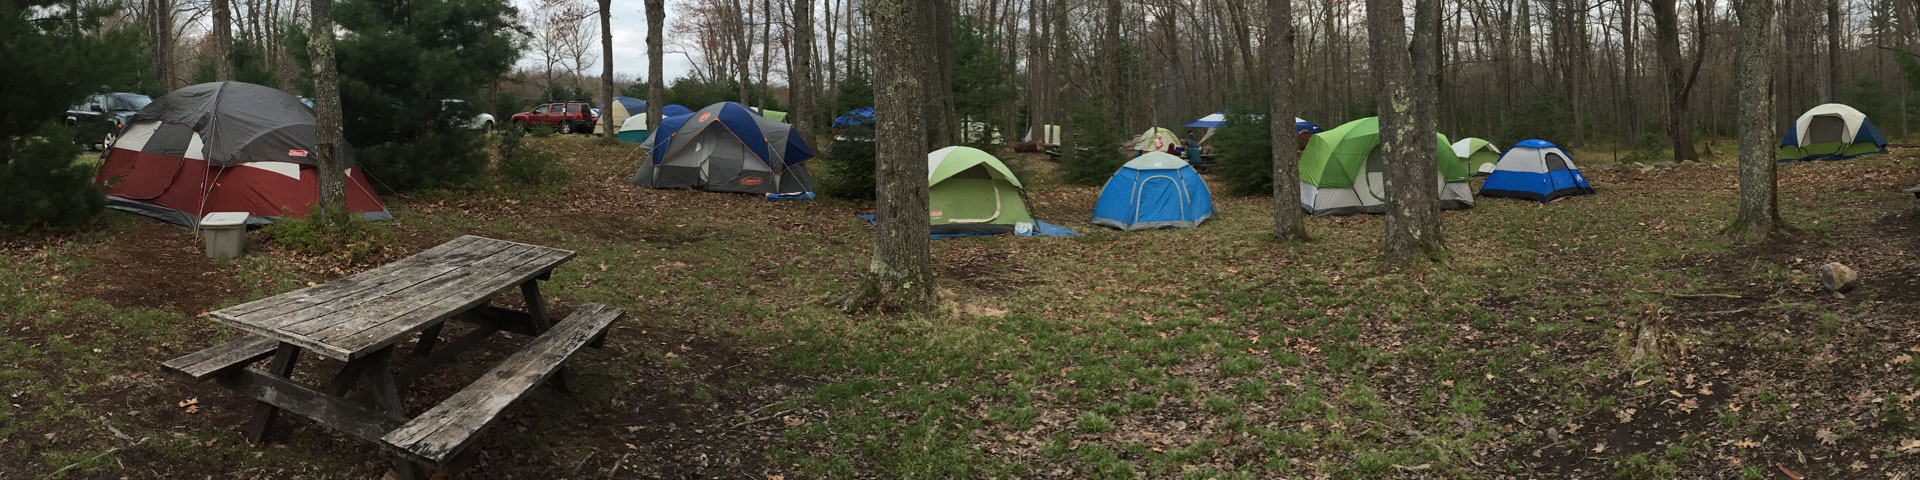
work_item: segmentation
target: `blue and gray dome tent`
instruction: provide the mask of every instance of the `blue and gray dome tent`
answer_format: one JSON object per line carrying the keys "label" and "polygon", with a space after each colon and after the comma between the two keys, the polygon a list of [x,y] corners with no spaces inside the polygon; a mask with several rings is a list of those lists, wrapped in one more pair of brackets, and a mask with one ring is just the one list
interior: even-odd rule
{"label": "blue and gray dome tent", "polygon": [[1887,141],[1868,118],[1862,113],[1850,106],[1830,103],[1817,106],[1807,111],[1789,126],[1778,150],[1778,161],[1783,162],[1828,159],[1848,159],[1866,155],[1887,153]]}
{"label": "blue and gray dome tent", "polygon": [[1119,169],[1104,187],[1092,215],[1091,223],[1127,230],[1162,228],[1192,228],[1208,220],[1214,212],[1209,190],[1197,172],[1183,159],[1161,152],[1147,152],[1128,162]]}
{"label": "blue and gray dome tent", "polygon": [[1595,193],[1564,150],[1549,142],[1537,139],[1528,139],[1515,144],[1502,155],[1478,194],[1484,196],[1514,198],[1546,202],[1562,197]]}
{"label": "blue and gray dome tent", "polygon": [[629,180],[636,185],[665,189],[696,188],[712,191],[785,194],[812,191],[813,181],[803,163],[815,156],[792,125],[760,117],[739,103],[721,102],[690,114],[664,118],[651,141],[652,146],[638,172]]}

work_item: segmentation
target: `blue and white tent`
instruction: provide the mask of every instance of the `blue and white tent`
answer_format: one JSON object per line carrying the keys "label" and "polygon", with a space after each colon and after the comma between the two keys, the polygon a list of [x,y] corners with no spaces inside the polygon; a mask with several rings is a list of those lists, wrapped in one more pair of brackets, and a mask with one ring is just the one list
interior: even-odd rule
{"label": "blue and white tent", "polygon": [[1214,211],[1209,190],[1199,174],[1183,159],[1161,152],[1147,152],[1126,163],[1106,184],[1092,214],[1091,223],[1127,230],[1162,228],[1192,228],[1210,219]]}
{"label": "blue and white tent", "polygon": [[[1183,126],[1190,128],[1204,128],[1208,129],[1203,135],[1201,141],[1205,141],[1209,138],[1220,128],[1226,125],[1228,120],[1224,112],[1215,112]],[[1318,133],[1324,131],[1321,127],[1303,119],[1296,117],[1295,121],[1296,133]],[[1255,116],[1264,118],[1264,113]]]}
{"label": "blue and white tent", "polygon": [[1830,159],[1848,159],[1866,155],[1887,153],[1887,141],[1870,120],[1862,113],[1847,105],[1830,103],[1817,106],[1807,111],[1789,126],[1778,150],[1778,161],[1782,162]]}
{"label": "blue and white tent", "polygon": [[1564,150],[1549,142],[1537,139],[1529,139],[1515,144],[1502,155],[1479,192],[1480,196],[1503,197],[1547,202],[1562,197],[1595,193]]}

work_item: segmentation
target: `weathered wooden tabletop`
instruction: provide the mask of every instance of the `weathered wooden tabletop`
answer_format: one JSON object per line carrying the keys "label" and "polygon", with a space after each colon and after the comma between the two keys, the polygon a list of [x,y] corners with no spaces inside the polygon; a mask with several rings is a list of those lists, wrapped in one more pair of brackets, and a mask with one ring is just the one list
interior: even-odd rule
{"label": "weathered wooden tabletop", "polygon": [[543,275],[576,255],[571,251],[468,235],[396,262],[330,282],[214,311],[208,317],[239,329],[290,344],[331,359],[346,361],[358,359],[489,300],[495,294]]}

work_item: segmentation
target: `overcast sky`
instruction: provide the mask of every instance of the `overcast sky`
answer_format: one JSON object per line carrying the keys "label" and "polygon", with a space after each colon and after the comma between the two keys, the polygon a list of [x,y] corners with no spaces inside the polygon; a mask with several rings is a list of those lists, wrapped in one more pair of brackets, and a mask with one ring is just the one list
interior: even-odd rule
{"label": "overcast sky", "polygon": [[[646,41],[647,23],[642,0],[613,0],[611,21],[614,46],[613,62],[617,77],[646,79],[648,62]],[[674,79],[688,76],[692,66],[685,55],[667,53],[662,61],[666,84],[671,84]],[[677,21],[674,11],[679,1],[667,0],[667,16],[664,23],[669,26],[674,25]],[[539,69],[539,60],[530,53],[519,62],[522,68]],[[531,0],[513,0],[514,5],[524,12],[532,12],[535,2]],[[666,50],[673,51],[671,33],[663,37]],[[596,74],[601,70],[597,67],[591,70]],[[589,21],[597,23],[597,18]]]}

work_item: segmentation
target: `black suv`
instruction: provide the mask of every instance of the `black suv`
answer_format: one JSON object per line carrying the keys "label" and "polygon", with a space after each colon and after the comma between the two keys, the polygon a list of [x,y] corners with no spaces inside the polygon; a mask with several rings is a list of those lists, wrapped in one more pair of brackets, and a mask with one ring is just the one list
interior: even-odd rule
{"label": "black suv", "polygon": [[75,142],[91,148],[105,149],[111,144],[118,133],[135,113],[152,102],[151,97],[133,93],[108,93],[92,95],[81,103],[70,108],[64,116],[64,123],[75,128]]}

